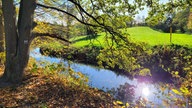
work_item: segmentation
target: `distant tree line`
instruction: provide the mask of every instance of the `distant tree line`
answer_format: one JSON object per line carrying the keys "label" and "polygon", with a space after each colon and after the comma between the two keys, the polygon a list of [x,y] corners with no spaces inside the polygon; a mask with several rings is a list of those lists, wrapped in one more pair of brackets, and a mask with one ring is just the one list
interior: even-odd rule
{"label": "distant tree line", "polygon": [[[147,22],[148,25],[154,29],[160,30],[164,32],[169,33],[170,31],[170,25],[172,28],[172,32],[177,32],[184,33],[189,32],[187,33],[192,33],[192,10],[189,8],[185,8],[187,9],[179,10],[175,12],[170,15],[171,14],[167,14],[166,16],[163,20],[159,20],[158,18],[153,19]],[[159,18],[163,19],[160,17],[159,17]]]}

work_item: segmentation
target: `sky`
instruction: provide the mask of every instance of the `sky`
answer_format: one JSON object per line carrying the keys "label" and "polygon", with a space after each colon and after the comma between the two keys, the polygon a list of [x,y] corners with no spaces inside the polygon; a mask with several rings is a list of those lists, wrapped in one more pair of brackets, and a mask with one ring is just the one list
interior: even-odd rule
{"label": "sky", "polygon": [[[139,14],[137,14],[135,18],[139,17],[143,17],[144,16],[146,18],[148,14],[148,10],[146,6],[145,9],[139,12]],[[160,0],[160,3],[165,3],[169,1],[170,0]]]}

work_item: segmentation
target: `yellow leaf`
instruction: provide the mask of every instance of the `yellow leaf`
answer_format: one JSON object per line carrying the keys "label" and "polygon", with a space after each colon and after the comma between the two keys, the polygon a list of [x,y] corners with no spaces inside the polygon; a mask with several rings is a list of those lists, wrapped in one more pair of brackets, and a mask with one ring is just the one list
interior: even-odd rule
{"label": "yellow leaf", "polygon": [[123,102],[119,101],[116,101],[117,104],[122,105],[123,105]]}
{"label": "yellow leaf", "polygon": [[185,95],[190,94],[190,93],[188,89],[189,88],[183,87],[180,88],[181,92],[183,92]]}
{"label": "yellow leaf", "polygon": [[117,103],[115,102],[112,103],[115,105],[117,105]]}
{"label": "yellow leaf", "polygon": [[173,92],[178,95],[182,95],[181,94],[178,90],[174,89],[172,89]]}
{"label": "yellow leaf", "polygon": [[175,75],[178,75],[179,72],[177,71],[176,70]]}
{"label": "yellow leaf", "polygon": [[130,106],[129,103],[126,103],[126,107],[129,107]]}

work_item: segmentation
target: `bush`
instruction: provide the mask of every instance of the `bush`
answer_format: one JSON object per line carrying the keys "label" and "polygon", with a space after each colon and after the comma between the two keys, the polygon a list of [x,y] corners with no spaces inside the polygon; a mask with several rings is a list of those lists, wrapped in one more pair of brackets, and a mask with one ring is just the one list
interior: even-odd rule
{"label": "bush", "polygon": [[186,75],[184,68],[189,65],[192,65],[192,64],[191,60],[192,56],[189,55],[192,55],[192,49],[185,47],[184,47],[180,45],[176,45],[172,44],[173,45],[166,46],[158,45],[160,46],[155,46],[152,48],[152,52],[154,52],[150,55],[147,55],[140,64],[145,67],[150,69],[151,70],[155,71],[155,70],[159,69],[165,72],[169,72],[171,73],[173,71],[178,71],[179,73],[179,75],[184,76]]}
{"label": "bush", "polygon": [[[170,33],[170,26],[165,23],[159,23],[159,24],[152,27],[154,29],[160,30],[166,33]],[[176,32],[176,28],[177,29],[175,25],[172,25],[172,33]]]}

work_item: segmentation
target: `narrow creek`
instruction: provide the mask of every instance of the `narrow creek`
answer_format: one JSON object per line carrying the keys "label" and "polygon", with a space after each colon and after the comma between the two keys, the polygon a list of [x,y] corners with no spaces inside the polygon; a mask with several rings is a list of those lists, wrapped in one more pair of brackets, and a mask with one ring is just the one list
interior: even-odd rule
{"label": "narrow creek", "polygon": [[[133,100],[135,100],[139,98],[144,98],[156,104],[161,105],[162,103],[162,98],[165,98],[160,94],[159,93],[158,84],[153,84],[149,82],[151,81],[146,82],[142,82],[138,79],[134,78],[135,79],[130,79],[127,77],[122,75],[118,75],[114,72],[110,70],[105,69],[101,69],[97,67],[89,65],[78,63],[72,62],[70,65],[73,70],[77,72],[81,72],[89,77],[89,86],[93,87],[106,91],[111,89],[120,90],[120,86],[126,84],[133,85],[135,86],[134,91],[135,91],[135,95]],[[63,63],[67,66],[68,64],[67,60],[66,60],[59,58],[52,57],[41,55],[39,50],[40,50],[39,48],[35,48],[30,52],[30,56],[36,59],[37,62],[40,61],[44,60],[47,61],[54,63]],[[160,96],[158,99],[156,94],[157,94]]]}

